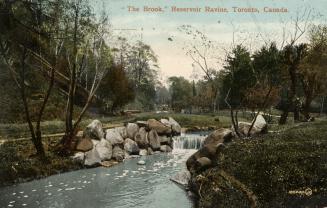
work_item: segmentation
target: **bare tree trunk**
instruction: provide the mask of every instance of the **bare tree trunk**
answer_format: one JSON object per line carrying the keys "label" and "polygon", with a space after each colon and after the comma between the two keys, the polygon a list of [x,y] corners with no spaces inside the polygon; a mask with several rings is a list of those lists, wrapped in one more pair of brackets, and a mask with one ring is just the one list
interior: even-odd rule
{"label": "bare tree trunk", "polygon": [[45,158],[45,154],[43,146],[41,139],[41,133],[39,132],[35,133],[34,127],[31,120],[28,104],[26,96],[25,83],[25,61],[27,54],[26,49],[24,46],[21,63],[22,65],[20,89],[20,91],[24,107],[25,114],[27,123],[28,123],[29,128],[31,135],[32,141],[36,149],[37,153],[37,155],[41,157],[41,158]]}
{"label": "bare tree trunk", "polygon": [[322,98],[322,99],[320,113],[320,115],[323,114],[324,107],[325,97],[324,95]]}

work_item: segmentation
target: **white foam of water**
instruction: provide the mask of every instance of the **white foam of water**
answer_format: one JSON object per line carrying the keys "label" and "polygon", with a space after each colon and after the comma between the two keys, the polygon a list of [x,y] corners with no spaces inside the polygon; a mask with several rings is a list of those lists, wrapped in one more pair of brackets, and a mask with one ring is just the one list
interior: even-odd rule
{"label": "white foam of water", "polygon": [[70,191],[71,190],[75,190],[77,188],[73,187],[71,188],[65,188],[65,190]]}
{"label": "white foam of water", "polygon": [[180,135],[182,136],[176,137],[173,140],[173,148],[174,150],[179,149],[197,149],[201,148],[203,142],[205,137],[204,136],[196,135]]}

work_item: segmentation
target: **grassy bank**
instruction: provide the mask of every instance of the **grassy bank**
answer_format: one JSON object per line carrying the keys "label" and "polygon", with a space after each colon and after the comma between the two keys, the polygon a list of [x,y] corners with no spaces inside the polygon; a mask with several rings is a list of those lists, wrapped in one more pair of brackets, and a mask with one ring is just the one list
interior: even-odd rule
{"label": "grassy bank", "polygon": [[[162,113],[158,114],[153,112],[136,114],[129,116],[98,117],[94,117],[83,120],[80,125],[80,129],[84,129],[93,119],[98,119],[103,123],[105,127],[109,125],[123,125],[123,123],[136,121],[139,120],[147,120],[151,118],[159,119],[168,117],[172,117],[181,124],[182,127],[204,127],[213,126],[218,128],[221,127],[230,127],[230,119],[227,111],[221,111],[219,115],[215,114],[207,114],[201,115],[189,114],[169,113],[171,114]],[[12,139],[30,137],[30,134],[27,123],[17,124],[0,124],[0,139]],[[64,121],[56,120],[51,121],[45,121],[41,123],[43,134],[50,134],[61,133],[64,131],[65,125]],[[240,120],[245,120],[243,119],[241,114]]]}
{"label": "grassy bank", "polygon": [[22,182],[45,177],[51,175],[69,171],[76,170],[83,167],[69,158],[61,157],[53,153],[52,150],[53,146],[57,143],[58,139],[49,139],[43,141],[46,150],[47,160],[45,161],[40,161],[35,155],[35,149],[30,140],[14,141],[6,142],[0,146],[0,186],[10,185],[16,183]]}
{"label": "grassy bank", "polygon": [[[327,120],[319,121],[292,126],[288,126],[287,130],[283,130],[278,133],[272,133],[249,140],[237,140],[228,145],[221,154],[217,156],[219,161],[217,166],[207,170],[201,174],[204,180],[199,180],[198,185],[201,186],[200,195],[200,207],[251,207],[251,199],[257,201],[257,207],[319,207],[326,206],[327,202]],[[232,179],[223,176],[222,171],[231,177]],[[253,193],[252,198],[245,193]],[[237,187],[238,181],[242,186]]]}

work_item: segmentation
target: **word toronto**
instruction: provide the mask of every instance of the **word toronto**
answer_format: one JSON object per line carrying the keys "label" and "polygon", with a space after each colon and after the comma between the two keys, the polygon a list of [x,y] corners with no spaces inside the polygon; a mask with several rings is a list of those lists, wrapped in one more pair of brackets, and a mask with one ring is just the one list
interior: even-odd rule
{"label": "word toronto", "polygon": [[138,8],[140,7],[129,6],[127,7],[129,12],[141,12],[139,11],[148,12],[164,12],[169,11],[175,13],[199,13],[203,12],[208,13],[226,13],[230,12],[239,13],[257,13],[261,12],[270,13],[287,13],[288,9],[283,7],[279,8],[265,7],[261,8],[249,7],[233,7],[229,8],[221,7],[211,7],[207,6],[203,7],[176,7],[178,6],[164,7],[164,8],[159,6],[157,7],[144,6],[143,9]]}

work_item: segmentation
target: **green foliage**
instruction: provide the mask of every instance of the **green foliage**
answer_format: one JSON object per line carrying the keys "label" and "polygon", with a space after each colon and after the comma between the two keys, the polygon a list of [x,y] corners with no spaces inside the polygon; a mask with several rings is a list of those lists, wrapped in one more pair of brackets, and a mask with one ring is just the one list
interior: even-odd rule
{"label": "green foliage", "polygon": [[[326,177],[327,165],[326,160],[327,148],[326,150],[327,139],[326,121],[313,123],[306,123],[296,127],[292,127],[279,133],[272,133],[256,139],[248,140],[237,140],[230,144],[223,152],[219,159],[219,168],[221,168],[245,184],[258,197],[262,207],[284,207],[288,204],[292,204],[293,199],[292,201],[289,191],[303,191],[308,188],[312,189],[315,195],[323,195],[327,193],[324,188],[327,184]],[[294,197],[298,200],[301,198],[298,195]],[[302,202],[298,201],[298,206]]]}
{"label": "green foliage", "polygon": [[108,72],[104,78],[99,89],[98,94],[102,99],[103,100],[105,100],[110,112],[113,113],[118,109],[122,108],[125,105],[129,102],[133,100],[134,100],[135,94],[132,84],[128,79],[127,75],[122,66],[118,65],[114,65],[108,69]]}
{"label": "green foliage", "polygon": [[190,108],[190,103],[192,95],[192,84],[187,80],[183,77],[170,77],[168,81],[169,81],[170,85],[169,89],[171,96],[171,106],[174,110],[178,112],[182,109],[186,109]]}
{"label": "green foliage", "polygon": [[255,75],[252,69],[251,62],[251,57],[249,52],[244,46],[238,45],[228,56],[226,62],[222,76],[223,76],[222,94],[227,95],[229,90],[229,102],[233,107],[237,107],[241,105],[245,97],[246,90],[251,87],[256,83]]}

